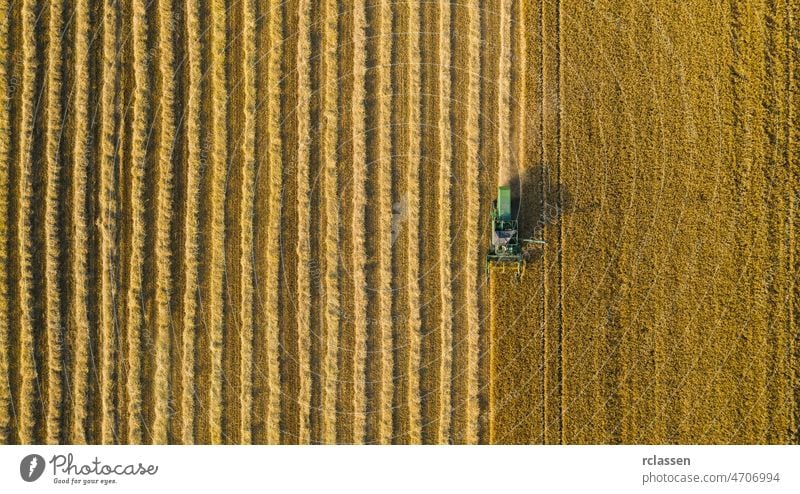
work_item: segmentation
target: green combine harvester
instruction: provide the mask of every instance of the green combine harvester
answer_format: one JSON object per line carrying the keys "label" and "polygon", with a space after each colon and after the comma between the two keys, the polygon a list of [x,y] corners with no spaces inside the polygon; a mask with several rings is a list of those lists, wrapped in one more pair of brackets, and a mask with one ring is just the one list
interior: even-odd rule
{"label": "green combine harvester", "polygon": [[492,232],[491,243],[486,259],[486,268],[487,274],[491,263],[502,264],[516,264],[516,278],[520,279],[524,267],[525,259],[523,248],[523,244],[544,244],[544,240],[524,239],[520,240],[519,236],[518,221],[512,218],[511,199],[511,189],[507,186],[498,186],[497,198],[494,202],[491,213]]}

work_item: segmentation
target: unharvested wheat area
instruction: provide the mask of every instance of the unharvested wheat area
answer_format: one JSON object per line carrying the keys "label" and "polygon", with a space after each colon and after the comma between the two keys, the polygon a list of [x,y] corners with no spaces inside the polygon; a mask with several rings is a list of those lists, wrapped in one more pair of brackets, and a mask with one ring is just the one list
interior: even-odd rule
{"label": "unharvested wheat area", "polygon": [[[0,0],[0,443],[382,443],[799,443],[800,439],[800,265],[797,227],[800,192],[800,5],[796,1],[372,0]],[[492,206],[499,185],[509,185],[521,236],[546,242],[529,249],[519,280],[513,267],[486,263]]]}

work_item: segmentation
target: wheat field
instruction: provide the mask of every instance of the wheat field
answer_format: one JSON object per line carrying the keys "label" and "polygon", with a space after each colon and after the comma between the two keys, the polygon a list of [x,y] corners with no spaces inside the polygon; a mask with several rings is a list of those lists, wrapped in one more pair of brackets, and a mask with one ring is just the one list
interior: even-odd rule
{"label": "wheat field", "polygon": [[[800,183],[800,5],[793,1],[469,0],[102,0],[0,0],[0,443],[134,444],[503,443],[800,443],[800,294],[797,232]],[[544,238],[545,246],[531,250],[519,282],[510,269],[485,268],[491,202],[502,184],[512,186],[523,237]]]}

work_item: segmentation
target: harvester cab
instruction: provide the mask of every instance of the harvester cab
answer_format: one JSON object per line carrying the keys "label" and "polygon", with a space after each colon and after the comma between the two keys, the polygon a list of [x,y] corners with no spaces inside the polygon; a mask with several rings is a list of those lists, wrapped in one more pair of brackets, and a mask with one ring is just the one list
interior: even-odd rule
{"label": "harvester cab", "polygon": [[520,240],[519,236],[518,221],[512,218],[511,201],[511,189],[507,186],[498,186],[497,198],[493,203],[491,213],[492,230],[491,235],[491,244],[486,259],[486,266],[487,274],[491,263],[502,264],[516,264],[516,280],[521,277],[525,262],[525,258],[522,243],[543,244],[543,240],[525,239]]}

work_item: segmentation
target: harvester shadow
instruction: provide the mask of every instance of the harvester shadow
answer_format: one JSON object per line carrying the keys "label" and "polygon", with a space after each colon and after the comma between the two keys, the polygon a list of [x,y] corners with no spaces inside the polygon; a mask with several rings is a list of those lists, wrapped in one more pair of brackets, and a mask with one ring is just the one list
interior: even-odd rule
{"label": "harvester shadow", "polygon": [[[509,184],[512,196],[512,216],[518,219],[520,239],[548,240],[552,227],[557,226],[564,216],[570,213],[573,208],[573,198],[568,184],[558,183],[558,177],[548,165],[544,164],[523,170],[511,177]],[[540,245],[532,245],[523,248],[523,254],[527,262],[535,262],[542,258],[545,249]]]}

